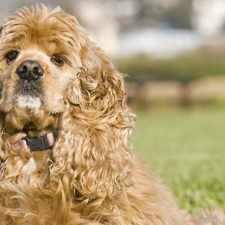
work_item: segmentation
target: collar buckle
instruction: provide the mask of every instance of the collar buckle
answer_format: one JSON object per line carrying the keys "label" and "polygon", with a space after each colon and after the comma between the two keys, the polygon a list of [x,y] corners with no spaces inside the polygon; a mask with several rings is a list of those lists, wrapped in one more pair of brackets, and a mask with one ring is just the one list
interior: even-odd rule
{"label": "collar buckle", "polygon": [[46,150],[53,146],[55,142],[56,136],[56,132],[52,131],[45,135],[35,138],[31,139],[27,137],[24,137],[22,140],[26,141],[27,146],[29,146],[31,152],[34,151],[41,151]]}

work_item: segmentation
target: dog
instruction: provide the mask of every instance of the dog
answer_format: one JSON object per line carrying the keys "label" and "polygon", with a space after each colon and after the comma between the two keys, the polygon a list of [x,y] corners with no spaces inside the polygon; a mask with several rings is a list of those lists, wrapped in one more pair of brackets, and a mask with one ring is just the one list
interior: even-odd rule
{"label": "dog", "polygon": [[100,48],[90,41],[85,32],[74,17],[67,14],[59,8],[51,9],[42,4],[18,10],[5,20],[1,28],[0,43],[0,126],[1,130],[0,141],[0,225],[44,225],[48,224],[57,225],[168,225],[225,224],[225,215],[219,210],[211,212],[202,219],[196,219],[178,207],[170,191],[166,189],[158,177],[141,162],[132,150],[129,138],[133,131],[136,118],[126,103],[127,96],[124,87],[124,75],[118,72]]}

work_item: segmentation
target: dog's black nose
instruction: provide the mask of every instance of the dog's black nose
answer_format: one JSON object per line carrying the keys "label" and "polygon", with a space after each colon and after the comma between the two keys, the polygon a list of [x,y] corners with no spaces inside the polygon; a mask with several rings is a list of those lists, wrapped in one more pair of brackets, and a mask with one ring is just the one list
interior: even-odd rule
{"label": "dog's black nose", "polygon": [[30,81],[30,80],[34,80],[38,79],[42,76],[44,75],[44,71],[40,64],[38,62],[31,60],[27,60],[20,64],[16,70],[16,72],[19,76],[21,78]]}

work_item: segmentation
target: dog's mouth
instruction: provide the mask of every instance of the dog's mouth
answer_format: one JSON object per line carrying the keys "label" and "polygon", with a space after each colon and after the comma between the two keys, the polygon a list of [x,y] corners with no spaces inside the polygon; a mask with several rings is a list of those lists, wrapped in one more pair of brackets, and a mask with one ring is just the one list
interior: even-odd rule
{"label": "dog's mouth", "polygon": [[27,61],[22,62],[15,71],[19,78],[15,90],[15,96],[18,96],[18,103],[21,108],[27,107],[30,108],[35,108],[40,107],[41,101],[43,94],[42,83],[41,81],[44,75],[44,70],[38,62],[30,60],[25,60]]}
{"label": "dog's mouth", "polygon": [[29,96],[35,98],[40,98],[42,94],[42,86],[40,81],[36,81],[32,80],[28,81],[29,80],[24,80],[20,79],[17,84],[15,91],[17,96],[20,95],[25,96]]}

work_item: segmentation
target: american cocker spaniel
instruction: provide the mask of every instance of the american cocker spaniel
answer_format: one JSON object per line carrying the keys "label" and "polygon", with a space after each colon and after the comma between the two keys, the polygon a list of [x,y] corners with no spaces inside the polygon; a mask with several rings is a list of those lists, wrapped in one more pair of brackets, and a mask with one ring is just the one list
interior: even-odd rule
{"label": "american cocker spaniel", "polygon": [[127,106],[123,75],[116,70],[104,53],[89,40],[75,18],[65,13],[58,7],[52,10],[41,4],[36,6],[19,10],[5,20],[1,28],[0,43],[0,127],[1,131],[0,146],[0,225],[107,225],[184,225],[205,224],[225,224],[224,214],[219,211],[211,212],[208,217],[200,220],[194,219],[187,213],[179,209],[171,194],[162,184],[156,175],[147,169],[134,154],[128,140],[133,130],[135,122],[135,116]]}

